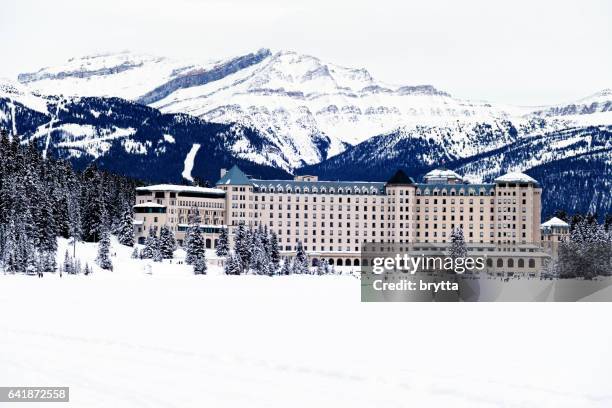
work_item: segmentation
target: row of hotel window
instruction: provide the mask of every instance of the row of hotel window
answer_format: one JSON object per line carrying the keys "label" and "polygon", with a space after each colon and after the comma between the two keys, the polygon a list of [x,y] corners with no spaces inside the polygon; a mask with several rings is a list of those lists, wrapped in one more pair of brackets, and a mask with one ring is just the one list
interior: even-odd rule
{"label": "row of hotel window", "polygon": [[[248,196],[249,201],[277,201],[281,202],[286,201],[291,202],[294,197],[296,202],[300,202],[303,198],[303,202],[309,202],[309,199],[312,198],[312,202],[318,202],[318,198],[322,202],[326,202],[326,196],[317,197],[317,196],[310,197],[308,196],[289,196],[278,195],[268,196],[268,200],[266,200],[266,196],[250,196],[234,194],[231,199],[234,201],[246,201]],[[396,197],[392,196],[385,196],[381,197],[363,197],[364,203],[368,203],[369,199],[370,199],[372,203],[393,204],[397,202],[401,203],[410,203],[410,198],[406,198],[400,197],[398,201],[396,201]],[[352,203],[351,198],[353,198],[355,203],[360,203],[360,197],[338,197],[330,196],[330,202],[334,203],[337,197],[339,203],[343,203],[343,198],[345,198],[347,203]],[[512,199],[508,198],[503,199],[497,198],[498,203],[509,203],[511,199],[515,203],[517,198]],[[512,195],[505,193],[503,194],[500,192],[497,197],[503,196],[516,197],[515,191]],[[426,198],[422,200],[427,204],[429,204],[430,198]],[[418,204],[421,202],[421,198],[415,198],[415,202]],[[432,199],[434,204],[438,204],[438,199]],[[446,203],[447,199],[441,199],[440,201],[444,204]],[[527,197],[526,192],[522,192],[522,197]],[[469,199],[470,204],[474,202],[474,199]],[[455,204],[455,199],[451,199],[451,203]],[[460,199],[460,203],[464,204],[464,199]],[[481,198],[479,202],[484,203],[484,199]],[[490,200],[493,205],[494,200],[493,198]]]}
{"label": "row of hotel window", "polygon": [[[377,213],[367,213],[363,214],[353,213],[345,214],[323,213],[319,214],[315,213],[303,213],[300,218],[300,213],[286,213],[286,217],[283,217],[283,212],[273,213],[268,213],[268,219],[280,218],[311,219],[344,219],[348,220],[352,219],[357,220],[361,219],[366,220],[370,219],[374,220],[378,219],[383,220],[396,220],[395,214],[387,214],[386,219],[384,214],[379,214],[377,218]],[[518,220],[516,215],[507,215],[503,213],[497,215],[497,221],[503,221],[510,220],[514,221]],[[265,218],[262,212],[249,213],[249,218],[253,218],[257,220],[259,218]],[[232,218],[244,218],[246,213],[233,211],[231,214]],[[407,215],[399,214],[399,220],[410,220],[410,216],[406,214]],[[521,218],[524,223],[528,220],[525,209]],[[414,220],[421,221],[421,214],[414,214]],[[487,217],[491,221],[495,221],[495,215],[493,213]],[[430,214],[426,214],[422,217],[426,221],[430,220]],[[441,214],[441,221],[446,221],[448,216]],[[433,214],[432,219],[438,221],[438,214]],[[474,221],[474,215],[468,215],[469,221]],[[464,220],[464,215],[460,213],[459,218],[460,222]],[[484,222],[485,216],[481,214],[478,219]],[[456,216],[452,213],[449,220],[454,221]],[[231,222],[235,225],[238,221],[235,219]]]}
{"label": "row of hotel window", "polygon": [[[357,205],[353,207],[347,204],[346,206],[339,202],[337,209],[341,211],[344,209],[348,211],[353,208],[358,212],[362,207],[363,211],[385,211],[385,206],[373,205],[369,208],[365,205],[361,207]],[[245,203],[233,202],[232,208],[266,209],[266,205],[269,209],[273,209],[274,204],[261,204],[261,207],[258,203],[246,205]],[[516,205],[516,199],[505,199],[503,200],[498,200],[497,205],[499,206],[508,205]],[[326,204],[311,204],[311,210],[326,210]],[[457,205],[454,200],[450,200],[450,205],[456,205],[465,206],[463,199]],[[400,206],[398,211],[411,211],[411,207]],[[440,204],[434,200],[433,205],[447,205],[446,200],[442,200]],[[490,200],[491,210],[493,212],[496,204],[494,200]],[[387,211],[392,212],[396,210],[394,206],[387,205]],[[421,203],[420,200],[416,200],[416,211],[419,211]],[[285,209],[292,209],[292,204],[285,204]],[[527,200],[523,198],[522,203],[523,207],[527,205]],[[333,211],[336,208],[333,203],[328,208]],[[281,203],[277,204],[278,209],[283,209],[283,204]],[[475,205],[474,200],[469,200],[468,205]],[[304,204],[304,210],[309,210],[309,204]],[[481,199],[478,204],[485,206],[485,202]],[[300,204],[295,204],[295,209],[300,210]],[[423,203],[430,206],[428,199]],[[433,211],[437,211],[439,207],[433,207]],[[447,207],[442,207],[442,211],[446,211]],[[426,212],[431,207],[424,207]],[[452,212],[456,207],[450,207]],[[506,208],[517,208],[515,207],[503,207]],[[402,204],[410,204],[408,203],[399,203]],[[459,207],[462,209],[465,207]]]}
{"label": "row of hotel window", "polygon": [[[278,193],[299,194],[302,192],[307,193],[311,192],[324,194],[328,193],[333,194],[337,193],[349,195],[353,194],[358,195],[374,195],[383,194],[388,195],[393,194],[389,191],[383,191],[374,187],[366,187],[338,188],[314,187],[310,189],[307,187],[300,189],[299,187],[293,188],[288,185],[284,187],[279,185],[276,187],[262,187],[256,190],[255,193]],[[442,188],[442,189],[417,188],[415,189],[401,189],[395,190],[401,195],[410,195],[413,191],[415,195],[452,196],[462,196],[466,195],[473,196],[478,195],[482,196],[487,195],[495,196],[495,190],[480,189],[470,188],[466,189],[462,188],[457,189],[453,188],[449,189]],[[498,195],[516,195],[516,191],[498,191]],[[246,191],[243,189],[239,190],[234,187],[231,191]]]}

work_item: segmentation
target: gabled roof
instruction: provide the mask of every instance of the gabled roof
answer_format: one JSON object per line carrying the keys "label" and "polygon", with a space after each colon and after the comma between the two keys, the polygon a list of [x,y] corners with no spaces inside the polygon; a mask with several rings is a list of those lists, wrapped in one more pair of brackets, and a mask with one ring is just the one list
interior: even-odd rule
{"label": "gabled roof", "polygon": [[443,168],[440,168],[429,171],[424,177],[425,179],[434,178],[444,178],[457,179],[461,180],[463,179],[460,175],[455,172],[454,171]]}
{"label": "gabled roof", "polygon": [[554,217],[542,224],[541,225],[542,228],[551,227],[569,227],[568,223],[556,217]]}
{"label": "gabled roof", "polygon": [[388,180],[386,184],[389,185],[410,185],[414,184],[414,180],[412,178],[405,174],[405,172],[400,169],[396,171],[394,175]]}
{"label": "gabled roof", "polygon": [[533,183],[537,184],[537,181],[531,177],[521,172],[510,172],[506,174],[499,177],[495,179],[495,182],[508,182],[529,183]]}
{"label": "gabled roof", "polygon": [[226,172],[216,183],[216,185],[250,185],[253,183],[246,175],[238,166],[234,165],[231,169]]}

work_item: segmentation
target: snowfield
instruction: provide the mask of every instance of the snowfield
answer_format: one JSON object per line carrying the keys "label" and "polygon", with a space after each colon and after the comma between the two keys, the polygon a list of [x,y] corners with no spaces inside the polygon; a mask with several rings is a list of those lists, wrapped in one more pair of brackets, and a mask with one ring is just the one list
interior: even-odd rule
{"label": "snowfield", "polygon": [[[612,361],[612,329],[609,323],[610,303],[483,303],[479,304],[399,303],[361,304],[360,281],[353,276],[220,276],[220,268],[212,266],[208,276],[194,276],[187,265],[154,264],[149,270],[147,261],[129,259],[132,250],[113,241],[115,272],[95,271],[91,276],[46,275],[43,279],[21,275],[0,275],[0,386],[70,386],[70,403],[52,406],[91,407],[364,407],[575,408],[612,406],[609,372]],[[75,251],[84,264],[95,258],[95,245],[80,243]],[[68,242],[60,241],[60,259]]]}

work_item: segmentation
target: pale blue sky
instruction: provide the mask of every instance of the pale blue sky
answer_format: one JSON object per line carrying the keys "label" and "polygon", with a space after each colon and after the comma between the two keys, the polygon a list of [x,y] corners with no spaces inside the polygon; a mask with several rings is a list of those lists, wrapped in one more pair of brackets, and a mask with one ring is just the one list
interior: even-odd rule
{"label": "pale blue sky", "polygon": [[317,56],[327,61],[343,65],[367,68],[377,79],[396,84],[431,84],[456,96],[527,105],[533,105],[571,101],[612,86],[612,2],[608,1],[423,1],[417,2],[382,0],[370,1],[320,0],[298,1],[283,0],[151,1],[55,1],[3,0],[0,9],[1,56],[0,76],[15,78],[17,73],[59,63],[73,56],[126,49],[165,56],[214,58],[246,52],[260,48],[289,49]]}

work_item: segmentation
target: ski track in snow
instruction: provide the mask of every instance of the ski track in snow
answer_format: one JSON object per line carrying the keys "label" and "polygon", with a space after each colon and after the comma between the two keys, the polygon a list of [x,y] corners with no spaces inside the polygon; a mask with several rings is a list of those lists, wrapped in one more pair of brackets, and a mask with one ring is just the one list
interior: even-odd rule
{"label": "ski track in snow", "polygon": [[47,159],[47,153],[50,143],[51,136],[51,132],[53,127],[53,123],[58,120],[59,112],[61,106],[61,102],[58,102],[56,109],[55,115],[53,116],[49,122],[47,136],[45,144],[45,148],[43,151],[42,156],[43,154],[43,159]]}
{"label": "ski track in snow", "polygon": [[14,137],[18,136],[17,135],[16,118],[15,105],[13,100],[11,98],[9,105],[11,110],[12,120],[12,136]]}
{"label": "ski track in snow", "polygon": [[201,145],[197,143],[194,143],[191,149],[186,156],[184,163],[184,169],[182,173],[182,177],[190,181],[194,181],[191,173],[194,166],[194,162],[196,155],[200,149]]}

